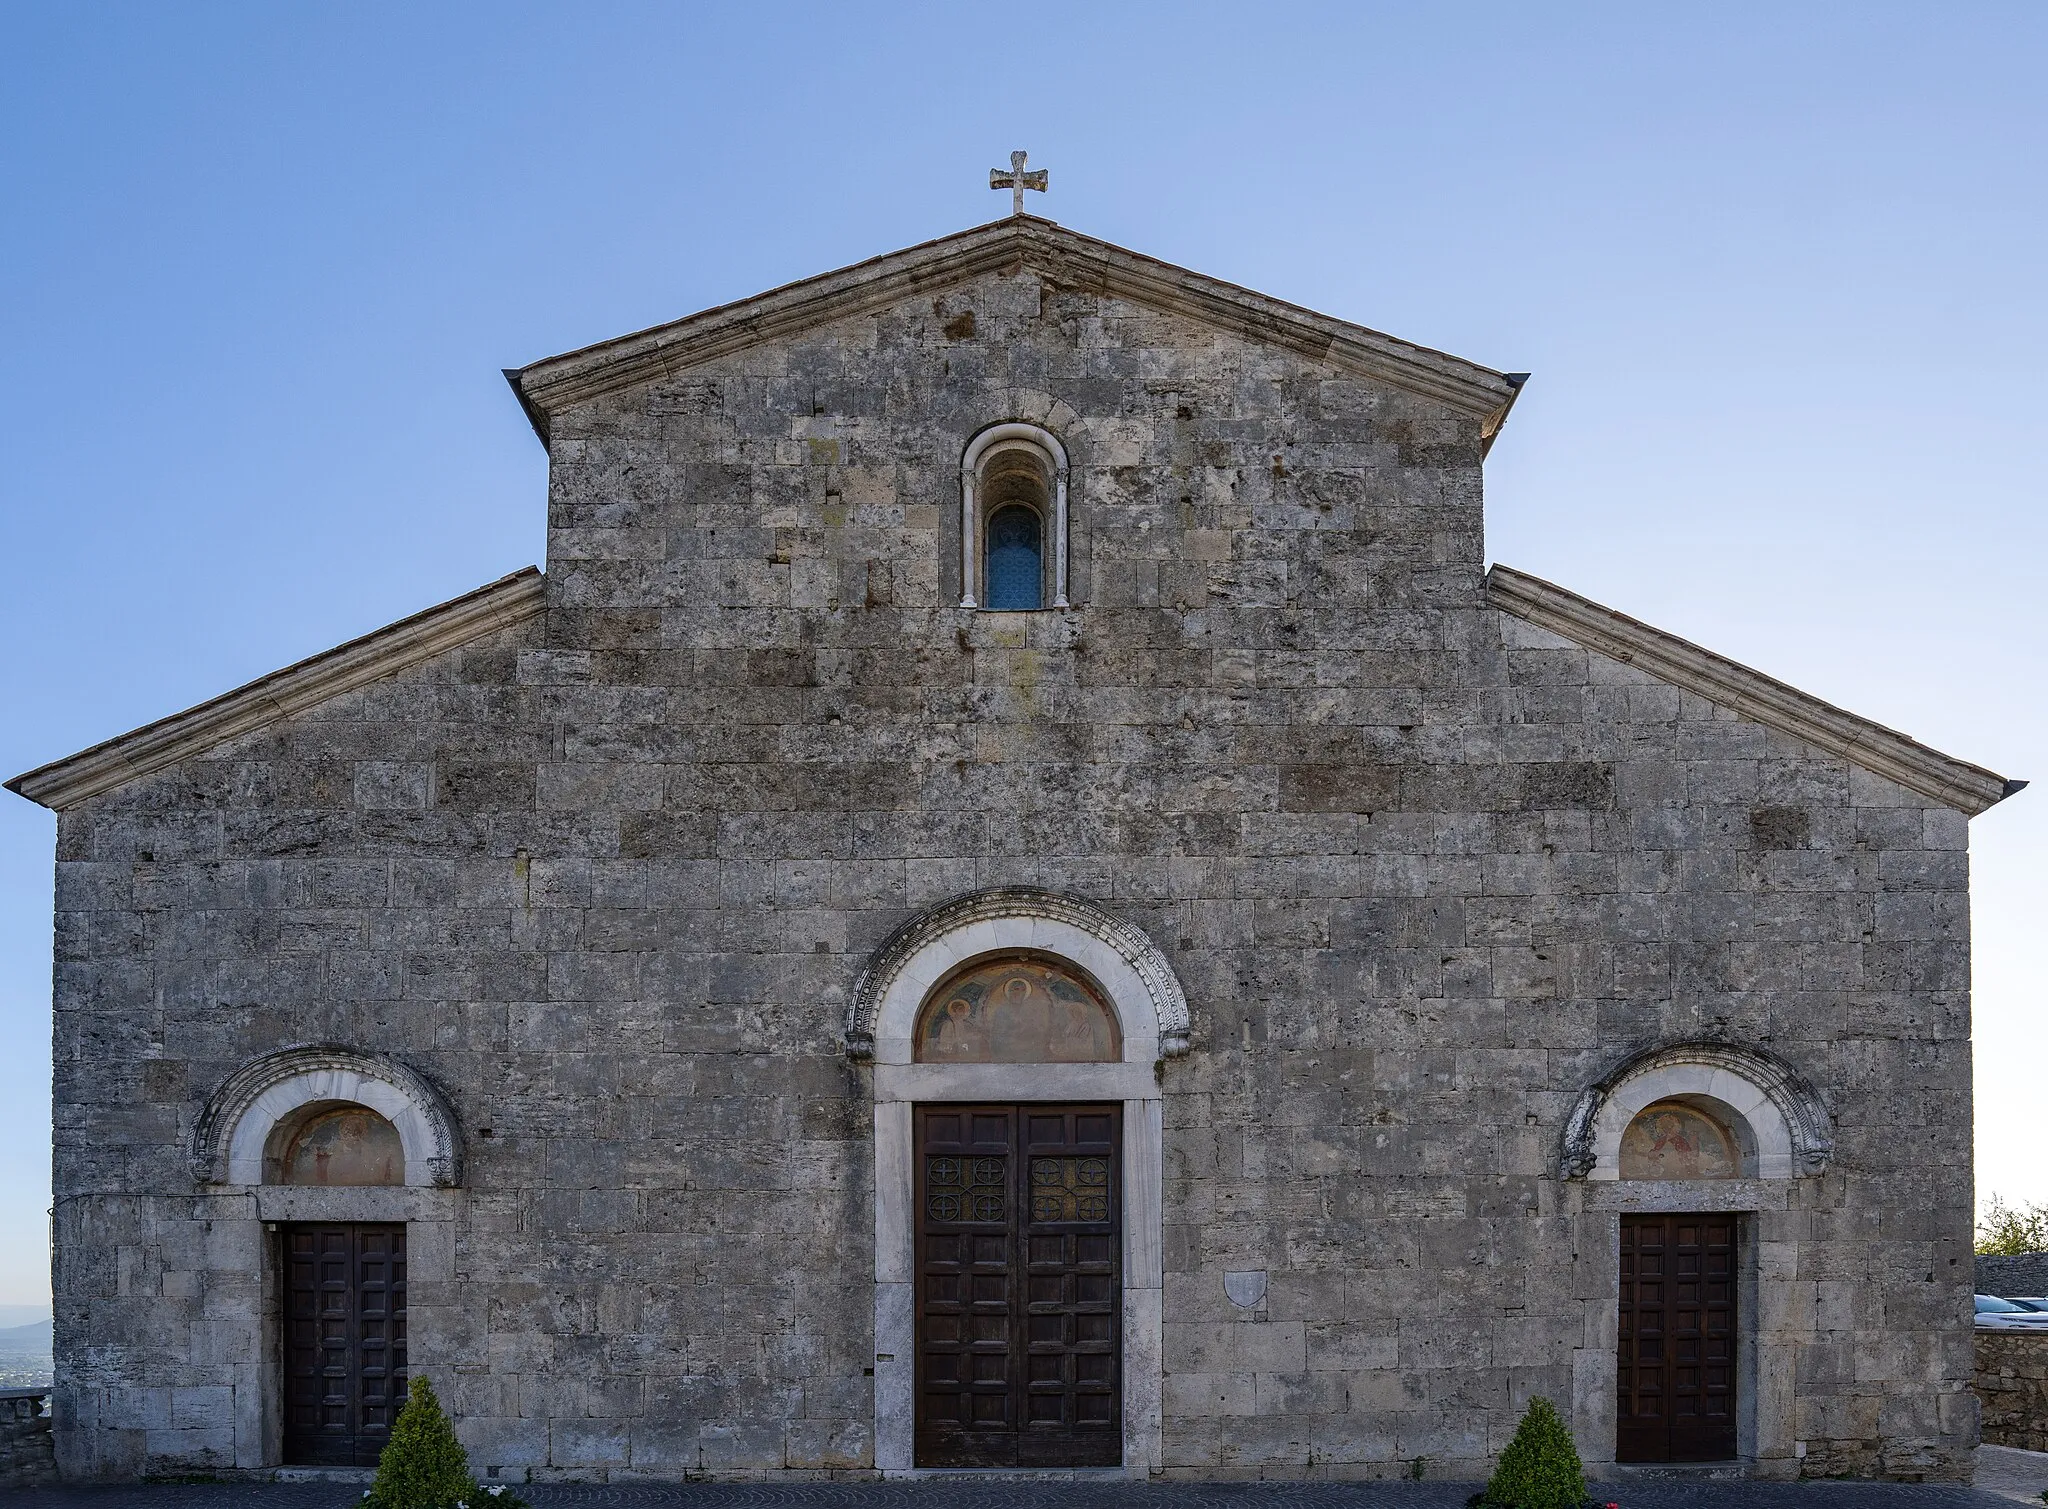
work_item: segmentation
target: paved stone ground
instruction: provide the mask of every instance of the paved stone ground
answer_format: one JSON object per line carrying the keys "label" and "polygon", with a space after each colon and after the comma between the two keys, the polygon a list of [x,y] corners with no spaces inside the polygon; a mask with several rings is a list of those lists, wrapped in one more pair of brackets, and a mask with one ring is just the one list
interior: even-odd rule
{"label": "paved stone ground", "polygon": [[2048,1454],[1987,1445],[1978,1448],[1976,1458],[1976,1479],[1978,1488],[2011,1500],[2039,1504],[2044,1501],[2044,1490],[2048,1490]]}
{"label": "paved stone ground", "polygon": [[[520,1490],[537,1509],[598,1509],[602,1506],[644,1506],[648,1509],[1460,1509],[1477,1485],[1429,1482],[1208,1484],[1145,1485],[1115,1482],[1003,1482],[963,1479],[898,1483],[533,1485]],[[2024,1483],[2043,1476],[2048,1457],[2008,1451],[2001,1456],[2037,1460],[1996,1465],[1983,1488],[1865,1483],[1762,1484],[1737,1481],[1644,1480],[1594,1485],[1597,1500],[1630,1509],[1990,1509],[2022,1499]],[[30,1489],[0,1494],[5,1509],[350,1509],[362,1490],[353,1484],[161,1484],[125,1487]]]}

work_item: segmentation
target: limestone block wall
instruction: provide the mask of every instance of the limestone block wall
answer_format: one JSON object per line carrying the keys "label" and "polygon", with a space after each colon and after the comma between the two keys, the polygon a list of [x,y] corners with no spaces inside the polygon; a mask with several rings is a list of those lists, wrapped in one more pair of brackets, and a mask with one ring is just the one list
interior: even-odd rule
{"label": "limestone block wall", "polygon": [[[199,1185],[188,1152],[205,1097],[247,1060],[294,1042],[340,1042],[404,1058],[446,1094],[464,1136],[465,1184],[414,1209],[413,1362],[432,1374],[480,1465],[539,1479],[863,1474],[874,1467],[872,1071],[846,1057],[840,1017],[863,960],[905,919],[971,889],[1023,883],[1084,895],[1147,934],[1174,965],[1192,1006],[1194,1051],[1164,1064],[1163,1456],[1135,1470],[1182,1477],[1481,1475],[1534,1391],[1568,1404],[1589,1461],[1611,1456],[1617,1206],[1556,1172],[1565,1119],[1579,1091],[1641,1048],[1683,1037],[1765,1044],[1819,1085],[1835,1120],[1836,1161],[1818,1178],[1681,1199],[1742,1198],[1754,1378],[1746,1445],[1762,1472],[1964,1476],[1974,1435],[1966,1297],[1970,1275],[1967,870],[1962,817],[1485,605],[1477,425],[1403,392],[1022,272],[755,348],[555,419],[546,615],[65,811],[59,824],[56,1001],[58,1454],[72,1477],[264,1467],[277,1460],[274,1289],[264,1226],[297,1208],[270,1191]],[[976,427],[1018,417],[1053,428],[1073,458],[1073,612],[1023,616],[958,611],[957,463]],[[1224,1273],[1267,1273],[1257,1306],[1231,1303]]]}
{"label": "limestone block wall", "polygon": [[48,1486],[57,1481],[49,1414],[45,1413],[46,1390],[0,1389],[0,1489]]}
{"label": "limestone block wall", "polygon": [[1974,1333],[1975,1370],[1974,1388],[1981,1407],[1982,1438],[1985,1443],[2036,1452],[2048,1451],[2048,1335],[1987,1331]]}

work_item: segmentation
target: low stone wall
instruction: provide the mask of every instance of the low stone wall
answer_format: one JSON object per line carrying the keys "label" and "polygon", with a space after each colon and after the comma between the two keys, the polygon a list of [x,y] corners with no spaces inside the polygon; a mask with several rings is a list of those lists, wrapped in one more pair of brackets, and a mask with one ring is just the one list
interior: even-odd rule
{"label": "low stone wall", "polygon": [[48,1390],[0,1389],[0,1488],[32,1487],[57,1482],[49,1415],[45,1412]]}
{"label": "low stone wall", "polygon": [[2048,1253],[2029,1253],[2009,1256],[1976,1256],[1975,1261],[1976,1292],[2003,1297],[2014,1295],[2048,1295]]}
{"label": "low stone wall", "polygon": [[1981,1405],[1981,1438],[1984,1443],[2033,1451],[2048,1451],[2048,1334],[1979,1331],[1974,1334],[1975,1350],[1974,1388]]}

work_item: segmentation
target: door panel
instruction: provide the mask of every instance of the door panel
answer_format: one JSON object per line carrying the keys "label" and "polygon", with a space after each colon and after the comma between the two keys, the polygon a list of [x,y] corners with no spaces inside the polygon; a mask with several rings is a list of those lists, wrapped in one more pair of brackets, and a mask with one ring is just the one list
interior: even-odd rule
{"label": "door panel", "polygon": [[1623,1215],[1621,1216],[1618,1357],[1617,1459],[1623,1461],[1699,1461],[1732,1459],[1736,1456],[1735,1313],[1735,1215]]}
{"label": "door panel", "polygon": [[1118,1465],[1121,1461],[1120,1372],[1121,1309],[1120,1110],[1117,1106],[922,1106],[915,1111],[918,1241],[917,1463],[922,1466],[974,1467]]}
{"label": "door panel", "polygon": [[[920,1107],[917,1112],[916,1207],[921,1214],[918,1248],[918,1458],[920,1465],[1008,1466],[1015,1465],[1015,1421],[1011,1384],[1015,1269],[1012,1179],[1015,1153],[1015,1110],[1007,1107]],[[927,1445],[946,1460],[927,1462]]]}
{"label": "door panel", "polygon": [[375,1466],[403,1400],[406,1383],[406,1298],[405,1226],[401,1225],[327,1224],[287,1226],[281,1235],[283,1321],[284,1461],[290,1465]]}

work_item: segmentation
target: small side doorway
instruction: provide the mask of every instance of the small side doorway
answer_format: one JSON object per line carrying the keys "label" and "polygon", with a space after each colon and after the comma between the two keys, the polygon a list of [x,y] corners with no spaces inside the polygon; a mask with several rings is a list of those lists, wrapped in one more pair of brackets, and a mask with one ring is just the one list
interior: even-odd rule
{"label": "small side doorway", "polygon": [[922,1105],[915,1108],[917,1341],[915,1459],[920,1467],[1052,1467],[1121,1465],[1122,1201],[1120,1105]]}
{"label": "small side doorway", "polygon": [[389,1436],[406,1388],[406,1232],[403,1224],[305,1224],[283,1227],[281,1242],[283,1323],[284,1463],[293,1465],[374,1466]]}
{"label": "small side doorway", "polygon": [[1721,1213],[1621,1215],[1618,1353],[1617,1461],[1626,1462],[1725,1461],[1736,1457],[1736,1216]]}

